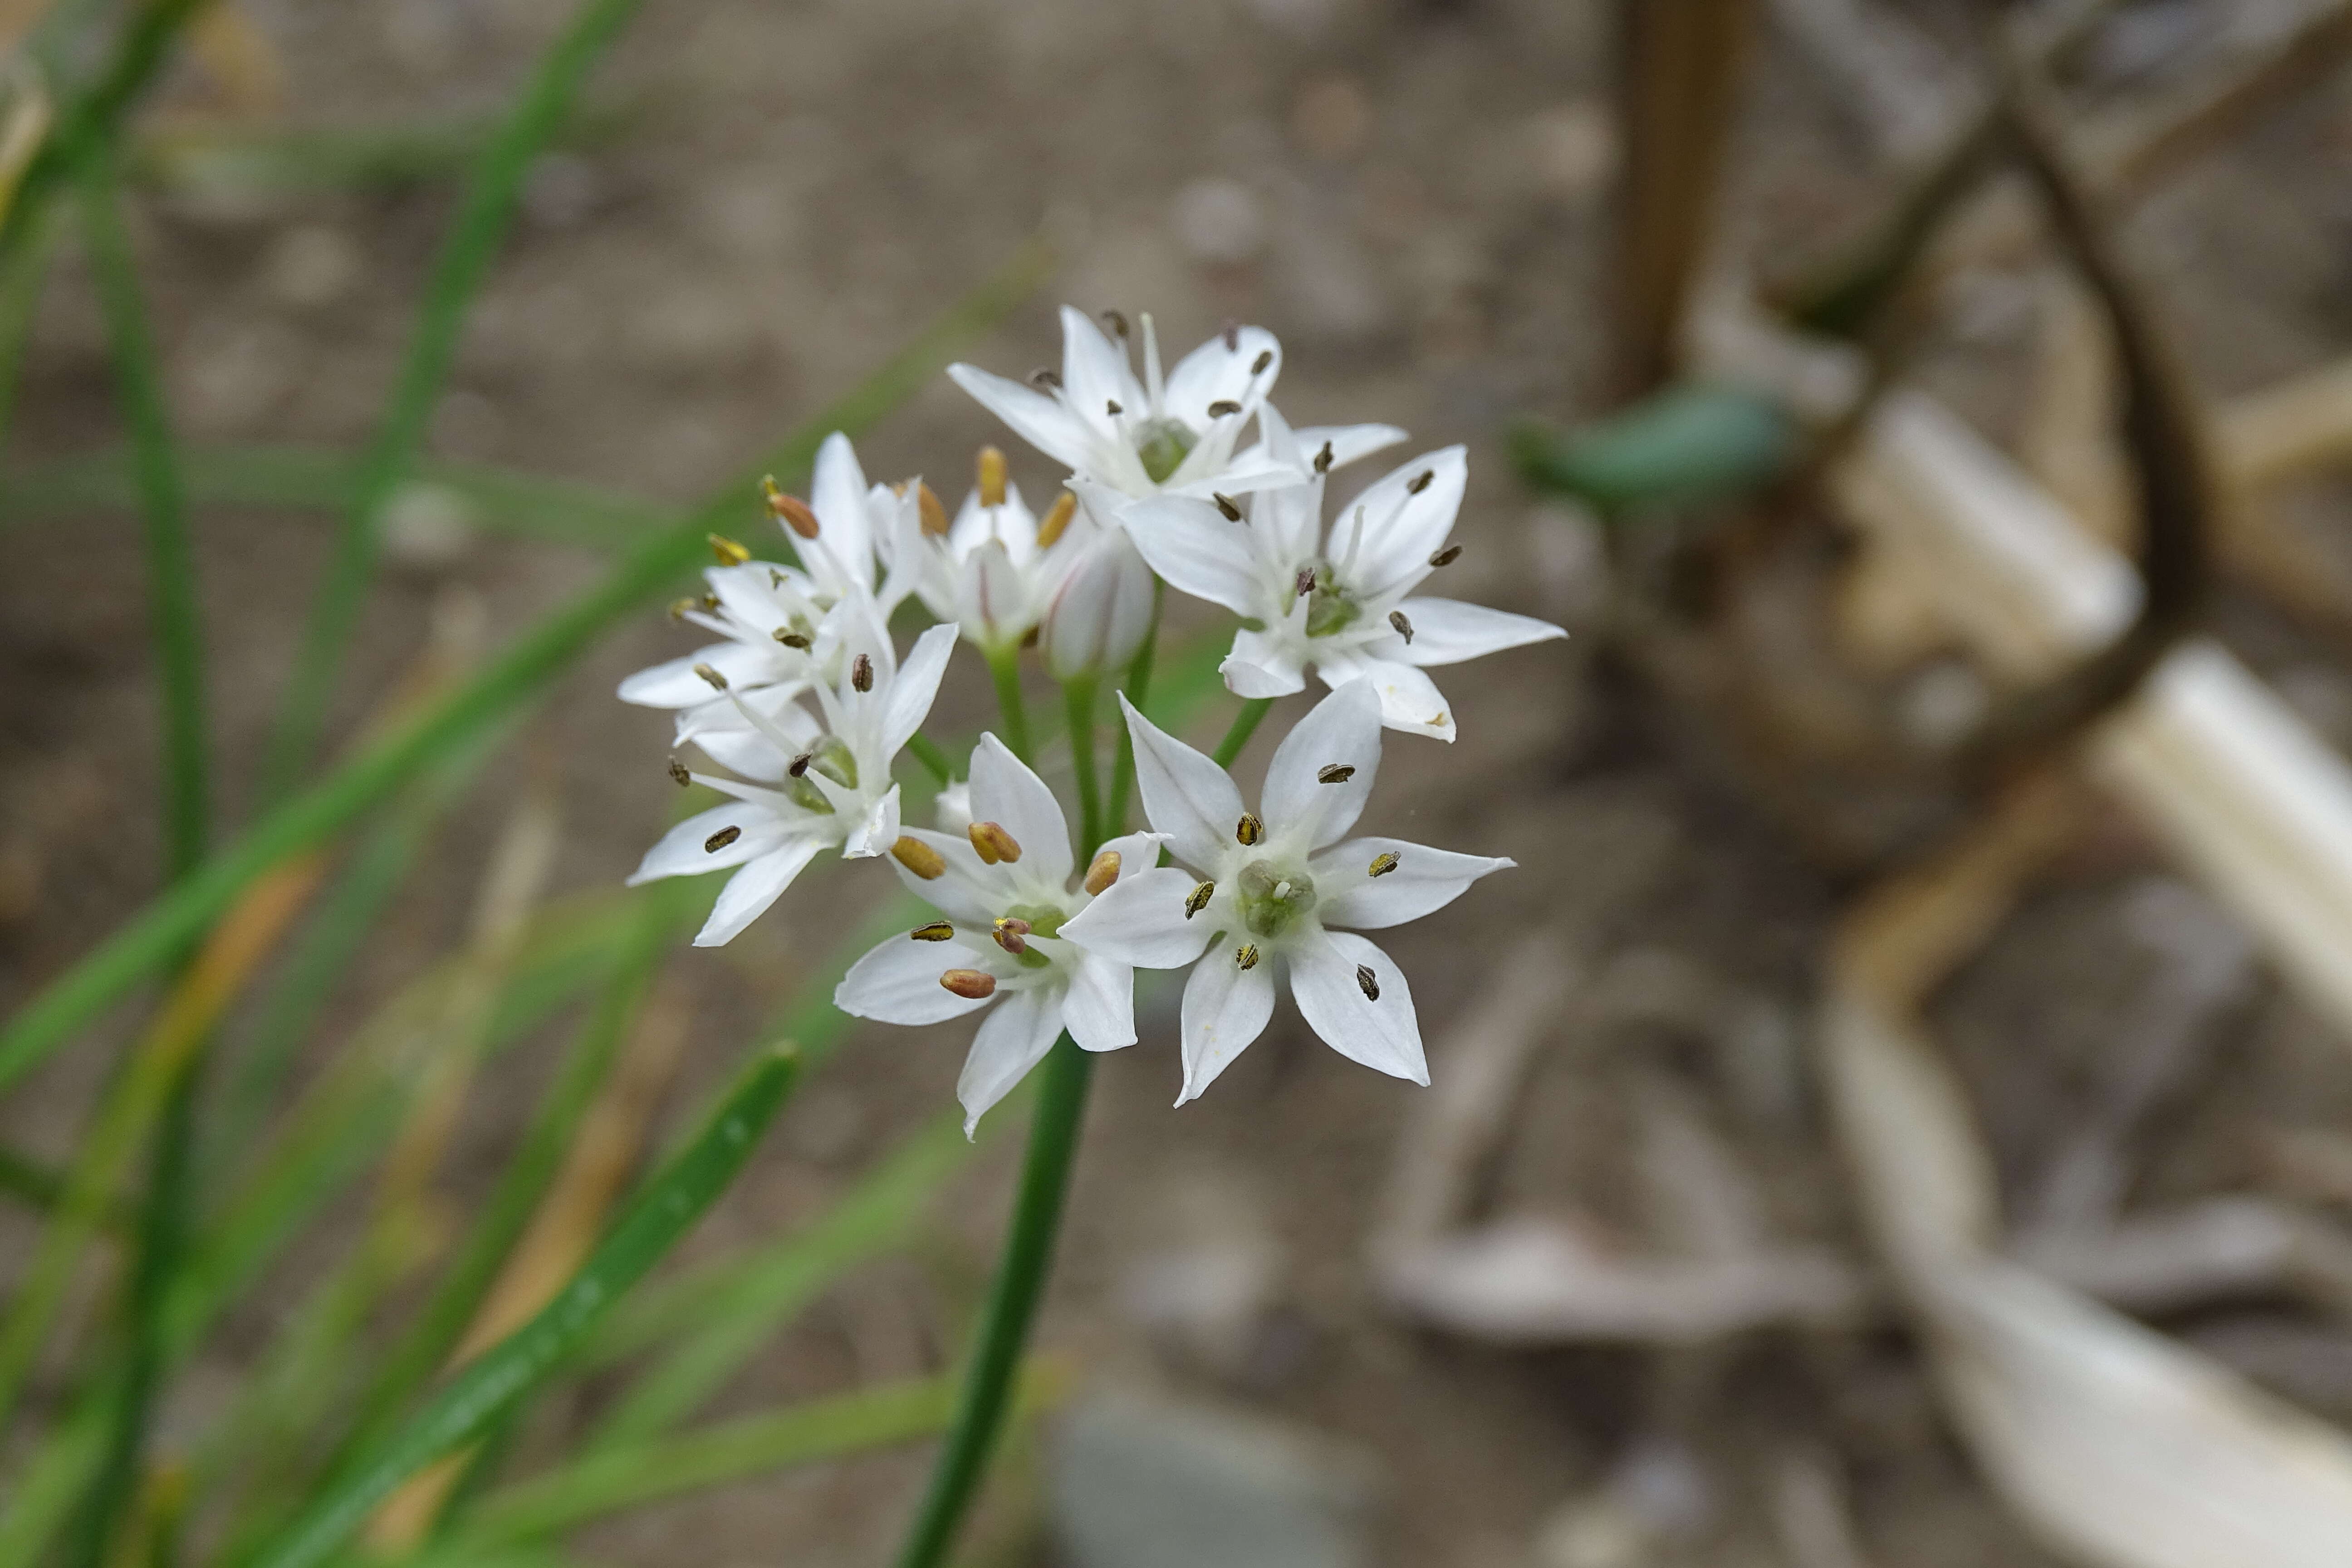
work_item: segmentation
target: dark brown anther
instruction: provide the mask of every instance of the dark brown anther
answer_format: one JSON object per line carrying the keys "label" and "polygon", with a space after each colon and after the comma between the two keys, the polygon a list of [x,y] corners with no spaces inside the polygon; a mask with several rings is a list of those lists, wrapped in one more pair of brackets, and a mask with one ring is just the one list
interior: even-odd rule
{"label": "dark brown anther", "polygon": [[1185,917],[1188,921],[1207,906],[1214,893],[1215,882],[1203,880],[1197,885],[1186,898],[1184,906]]}
{"label": "dark brown anther", "polygon": [[1034,930],[1029,922],[1016,917],[1002,917],[994,921],[992,935],[998,945],[1010,954],[1019,956],[1026,952],[1027,946],[1024,939]]}
{"label": "dark brown anther", "polygon": [[1418,495],[1426,490],[1433,480],[1433,470],[1424,470],[1407,484],[1408,494]]}
{"label": "dark brown anther", "polygon": [[1050,368],[1041,366],[1032,372],[1028,379],[1032,384],[1043,390],[1059,390],[1063,384],[1062,377]]}
{"label": "dark brown anther", "polygon": [[1313,461],[1313,471],[1318,475],[1328,474],[1334,462],[1334,449],[1332,444],[1327,440],[1319,448]]}
{"label": "dark brown anther", "polygon": [[1409,619],[1401,609],[1390,612],[1388,619],[1391,626],[1404,640],[1409,647],[1414,637],[1413,628]]}
{"label": "dark brown anther", "polygon": [[785,647],[801,651],[806,651],[813,646],[810,638],[788,626],[780,626],[772,634],[774,640]]}
{"label": "dark brown anther", "polygon": [[1229,521],[1238,522],[1243,520],[1243,515],[1235,502],[1223,494],[1213,492],[1212,499],[1219,510]]}
{"label": "dark brown anther", "polygon": [[1123,406],[1116,400],[1106,400],[1106,405],[1107,413],[1113,417],[1120,416],[1124,413]]}
{"label": "dark brown anther", "polygon": [[719,830],[708,837],[705,842],[706,852],[715,854],[727,847],[740,838],[741,830],[737,826],[729,826]]}
{"label": "dark brown anther", "polygon": [[1106,310],[1100,312],[1101,318],[1119,340],[1126,341],[1130,335],[1129,324],[1122,312],[1116,310]]}
{"label": "dark brown anther", "polygon": [[1428,564],[1433,568],[1443,567],[1452,563],[1461,556],[1465,547],[1458,543],[1447,546],[1433,553],[1429,558]]}
{"label": "dark brown anther", "polygon": [[692,667],[693,673],[715,689],[722,691],[727,690],[729,684],[724,675],[708,663],[698,663]]}
{"label": "dark brown anther", "polygon": [[804,752],[796,755],[788,766],[788,776],[797,779],[804,775],[813,760],[813,753]]}
{"label": "dark brown anther", "polygon": [[1380,991],[1377,976],[1370,966],[1360,964],[1356,967],[1356,978],[1360,988],[1369,1002],[1379,1000]]}
{"label": "dark brown anther", "polygon": [[1270,366],[1275,356],[1272,350],[1261,351],[1251,366],[1253,375],[1263,374]]}
{"label": "dark brown anther", "polygon": [[1294,583],[1295,594],[1298,596],[1304,596],[1312,593],[1317,585],[1317,574],[1312,567],[1302,567],[1297,573]]}
{"label": "dark brown anther", "polygon": [[[869,692],[873,686],[873,670],[870,657],[862,653],[854,659],[851,675],[851,683],[855,690],[863,693]],[[1401,619],[1401,616],[1391,616],[1392,621]]]}
{"label": "dark brown anther", "polygon": [[1229,320],[1222,325],[1221,333],[1225,346],[1229,352],[1238,352],[1238,323]]}
{"label": "dark brown anther", "polygon": [[1209,405],[1206,411],[1209,417],[1214,419],[1239,414],[1242,410],[1242,404],[1230,399],[1214,401]]}
{"label": "dark brown anther", "polygon": [[692,781],[691,774],[682,763],[674,757],[668,760],[668,773],[680,787],[685,787],[690,784]]}
{"label": "dark brown anther", "polygon": [[1244,847],[1253,847],[1262,841],[1265,832],[1263,821],[1254,813],[1245,812],[1236,825],[1235,835],[1237,842]]}
{"label": "dark brown anther", "polygon": [[706,613],[715,613],[719,611],[722,603],[715,592],[706,592],[698,602],[700,608]]}
{"label": "dark brown anther", "polygon": [[1332,763],[1319,769],[1317,775],[1318,783],[1328,784],[1343,784],[1351,779],[1357,770],[1350,764]]}

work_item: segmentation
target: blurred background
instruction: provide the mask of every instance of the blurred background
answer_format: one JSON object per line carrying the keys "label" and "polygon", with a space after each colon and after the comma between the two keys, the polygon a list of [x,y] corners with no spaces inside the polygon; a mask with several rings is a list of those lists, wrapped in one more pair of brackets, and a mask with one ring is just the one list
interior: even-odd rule
{"label": "blurred background", "polygon": [[[1424,449],[1469,444],[1471,480],[1451,593],[1562,622],[1567,642],[1465,666],[1448,679],[1461,740],[1389,746],[1381,798],[1399,832],[1520,867],[1395,937],[1431,1044],[1433,1089],[1368,1074],[1321,1047],[1293,1013],[1196,1103],[1172,1112],[1176,994],[1139,997],[1143,1041],[1101,1062],[1061,1263],[1044,1310],[1040,1391],[1013,1435],[959,1562],[1158,1567],[2122,1564],[2343,1562],[2352,1546],[2352,7],[2322,0],[655,0],[620,35],[532,151],[517,203],[379,525],[381,553],[326,712],[329,755],[594,585],[632,542],[667,523],[997,279],[906,396],[860,431],[876,478],[925,473],[952,507],[981,443],[1010,450],[1014,479],[1045,495],[1060,476],[935,373],[946,356],[1013,374],[1059,361],[1055,305],[1151,313],[1177,353],[1229,320],[1281,336],[1294,423],[1391,422]],[[686,1131],[780,1016],[803,1028],[890,889],[837,868],[721,951],[617,887],[674,810],[666,715],[620,705],[615,682],[687,649],[651,597],[614,622],[541,698],[327,847],[310,916],[293,914],[225,1015],[195,1096],[194,1235],[282,1191],[285,1220],[199,1340],[176,1356],[90,1562],[233,1561],[266,1535],[546,1126],[604,979],[634,963],[616,1052],[496,1290]],[[379,436],[468,172],[572,10],[557,0],[221,1],[175,37],[152,91],[123,122],[121,205],[189,503],[220,841],[264,805],[272,721],[328,568],[353,456]],[[951,1371],[984,1283],[1018,1164],[1017,1106],[966,1151],[942,1131],[964,1038],[821,1021],[825,1048],[752,1162],[646,1289],[672,1291],[535,1399],[466,1484],[493,1499],[560,1467],[688,1345],[717,1345],[666,1420],[738,1421]],[[75,226],[36,242],[0,490],[0,989],[13,1008],[137,911],[163,883],[158,663],[109,317]],[[508,1561],[862,1564],[889,1561],[927,1469],[920,1423],[792,1464],[789,1448],[528,1530]],[[6,1562],[68,1561],[71,1507],[24,1522],[97,1367],[119,1354],[122,1166],[0,1438]],[[0,1266],[19,1302],[151,1003],[109,1017],[0,1094]],[[418,977],[465,972],[499,990],[482,1046],[436,1054]],[[373,878],[346,941],[301,970],[335,889]],[[950,680],[943,733],[988,722],[977,660]],[[2207,1489],[2240,1518],[2199,1536],[2166,1496]],[[58,58],[96,69],[118,23],[95,15]],[[30,51],[41,8],[0,2],[0,29]],[[748,491],[722,524],[767,547]]]}

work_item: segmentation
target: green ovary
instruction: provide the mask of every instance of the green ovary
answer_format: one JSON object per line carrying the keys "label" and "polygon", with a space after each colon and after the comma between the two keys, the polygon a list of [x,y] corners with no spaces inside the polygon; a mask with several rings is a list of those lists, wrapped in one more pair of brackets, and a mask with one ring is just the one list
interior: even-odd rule
{"label": "green ovary", "polygon": [[1297,925],[1318,902],[1314,883],[1303,868],[1280,867],[1269,860],[1255,860],[1245,866],[1235,879],[1236,899],[1245,929],[1253,935],[1265,940],[1279,939]]}
{"label": "green ovary", "polygon": [[1336,581],[1336,574],[1328,563],[1318,562],[1314,564],[1315,584],[1309,595],[1306,631],[1310,637],[1329,636],[1343,630],[1360,616],[1360,607]]}
{"label": "green ovary", "polygon": [[1178,468],[1198,440],[1190,427],[1178,421],[1163,417],[1146,422],[1137,431],[1137,453],[1149,478],[1156,484],[1165,482]]}

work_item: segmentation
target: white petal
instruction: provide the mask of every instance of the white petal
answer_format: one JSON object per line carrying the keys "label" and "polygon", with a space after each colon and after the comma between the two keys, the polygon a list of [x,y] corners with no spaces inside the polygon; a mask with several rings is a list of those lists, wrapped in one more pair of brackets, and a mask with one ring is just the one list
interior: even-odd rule
{"label": "white petal", "polygon": [[1226,519],[1213,503],[1180,496],[1165,496],[1141,500],[1127,510],[1123,519],[1129,536],[1154,572],[1181,592],[1221,605],[1246,617],[1263,615],[1266,609],[1267,585],[1249,525]]}
{"label": "white petal", "polygon": [[1137,383],[1124,348],[1114,342],[1091,319],[1066,304],[1059,312],[1064,334],[1063,380],[1069,407],[1108,434],[1113,427],[1106,405],[1114,400],[1130,413],[1140,412],[1145,401],[1143,390]]}
{"label": "white petal", "polygon": [[1157,969],[1178,968],[1197,959],[1216,931],[1210,912],[1188,920],[1183,906],[1198,881],[1190,872],[1175,868],[1159,868],[1129,876],[1123,868],[1122,878],[1063,926],[1062,938],[1093,953],[1126,965]]}
{"label": "white petal", "polygon": [[1273,964],[1263,960],[1248,971],[1240,970],[1230,941],[1207,954],[1192,972],[1187,983],[1181,1008],[1181,1052],[1184,1078],[1177,1105],[1197,1098],[1265,1028],[1274,1003]]}
{"label": "white petal", "polygon": [[[1345,506],[1333,523],[1329,550],[1336,560],[1349,549],[1351,531],[1359,509],[1363,514],[1363,531],[1348,580],[1367,594],[1391,592],[1416,582],[1429,571],[1428,558],[1442,546],[1454,523],[1466,483],[1466,450],[1458,445],[1416,458],[1375,482]],[[1430,481],[1416,493],[1411,487],[1426,473]]]}
{"label": "white petal", "polygon": [[693,743],[716,763],[743,777],[771,784],[780,783],[785,776],[792,758],[779,751],[765,736],[749,730],[705,730],[692,736]]}
{"label": "white petal", "polygon": [[979,1028],[959,1080],[957,1094],[966,1111],[966,1134],[971,1136],[982,1115],[1013,1088],[1050,1051],[1061,1031],[1060,987],[1040,987],[1017,991],[1003,998]]}
{"label": "white petal", "polygon": [[734,685],[763,683],[771,679],[779,661],[764,650],[731,641],[704,647],[695,652],[634,673],[622,681],[616,692],[621,700],[637,705],[666,709],[684,709],[709,702],[715,689],[694,672],[696,664],[708,664]]}
{"label": "white petal", "polygon": [[893,855],[889,862],[908,889],[959,923],[984,927],[999,914],[1009,900],[1008,890],[998,869],[983,866],[965,834],[902,826],[901,833],[934,849],[947,865],[943,874],[928,879],[917,877]]}
{"label": "white petal", "polygon": [[[674,825],[646,853],[626,884],[635,886],[652,880],[734,868],[775,847],[783,833],[775,815],[756,805],[731,800]],[[739,830],[735,840],[713,853],[704,848],[708,839],[729,826]]]}
{"label": "white petal", "polygon": [[[1171,414],[1201,430],[1213,423],[1207,410],[1213,404],[1225,400],[1242,405],[1244,414],[1226,416],[1240,421],[1270,392],[1281,370],[1281,345],[1271,331],[1254,326],[1238,328],[1231,334],[1232,347],[1228,348],[1225,333],[1213,338],[1187,355],[1167,377],[1164,405]],[[1254,374],[1251,368],[1261,356],[1271,355],[1266,371]]]}
{"label": "white petal", "polygon": [[1297,446],[1309,464],[1324,444],[1328,443],[1333,448],[1332,468],[1336,469],[1408,439],[1408,431],[1381,423],[1348,426],[1300,427],[1294,434]]}
{"label": "white petal", "polygon": [[869,590],[873,584],[874,545],[866,507],[868,486],[848,436],[837,430],[827,437],[819,447],[813,468],[810,504],[820,522],[819,543],[858,586]]}
{"label": "white petal", "polygon": [[1229,776],[1213,760],[1155,727],[1120,693],[1120,702],[1132,739],[1138,785],[1147,816],[1155,829],[1169,836],[1170,847],[1177,858],[1198,868],[1215,866],[1244,812],[1240,795]]}
{"label": "white petal", "polygon": [[1466,603],[1439,598],[1411,598],[1398,607],[1414,627],[1414,637],[1402,650],[1392,655],[1400,662],[1425,668],[1453,664],[1513,647],[1565,637],[1568,634],[1562,627],[1530,617]]}
{"label": "white petal", "polygon": [[1001,647],[1019,641],[1034,625],[1024,580],[1004,543],[992,539],[983,542],[962,563],[959,575],[956,616],[966,637],[983,647]]}
{"label": "white petal", "polygon": [[1263,536],[1269,557],[1295,577],[1297,567],[1313,560],[1319,552],[1325,484],[1319,474],[1307,482],[1265,488],[1253,495],[1251,504],[1251,523]]}
{"label": "white petal", "polygon": [[[1318,854],[1309,865],[1322,899],[1316,914],[1325,925],[1360,930],[1384,929],[1419,918],[1450,903],[1477,879],[1517,864],[1507,858],[1486,858],[1452,852],[1388,837],[1370,837],[1347,840]],[[1380,855],[1396,854],[1396,868],[1378,878],[1370,877],[1369,868]]]}
{"label": "white petal", "polygon": [[[1049,672],[1058,680],[1126,666],[1135,656],[1150,628],[1153,594],[1151,572],[1124,532],[1112,531],[1086,542],[1068,556],[1042,622],[1043,655]],[[1070,550],[1066,538],[1055,553]]]}
{"label": "white petal", "polygon": [[935,626],[921,634],[906,661],[890,682],[880,724],[886,768],[927,720],[957,638],[957,628],[952,626]]}
{"label": "white petal", "polygon": [[1097,442],[1092,426],[1055,400],[1014,382],[962,363],[950,365],[947,374],[1036,449],[1075,469],[1086,468]]}
{"label": "white petal", "polygon": [[955,968],[984,967],[981,955],[960,941],[925,942],[900,932],[884,940],[857,961],[837,986],[833,1003],[841,1011],[855,1016],[905,1026],[928,1025],[956,1017],[985,1005],[987,998],[967,998],[947,990],[940,982],[943,973]]}
{"label": "white petal", "polygon": [[1386,659],[1368,658],[1345,648],[1322,651],[1316,671],[1326,683],[1335,688],[1360,679],[1370,681],[1381,699],[1384,727],[1452,742],[1455,730],[1449,705],[1433,680],[1417,668]]}
{"label": "white petal", "polygon": [[1133,1011],[1133,972],[1130,965],[1080,952],[1070,966],[1070,984],[1063,1004],[1063,1023],[1081,1048],[1092,1051],[1118,1049],[1137,1042]]}
{"label": "white petal", "polygon": [[1258,632],[1244,628],[1237,632],[1232,650],[1220,665],[1219,671],[1230,691],[1244,699],[1255,700],[1289,695],[1303,689],[1305,684],[1303,655],[1295,639],[1276,631]]}
{"label": "white petal", "polygon": [[1307,470],[1271,459],[1258,448],[1221,462],[1214,461],[1215,452],[1206,439],[1161,489],[1161,493],[1206,500],[1216,492],[1234,498],[1269,489],[1297,486],[1311,477]]}
{"label": "white petal", "polygon": [[863,813],[852,824],[843,844],[843,858],[871,858],[887,853],[900,836],[900,787],[894,783],[884,796],[866,805]]}
{"label": "white petal", "polygon": [[694,945],[707,947],[723,945],[771,907],[821,848],[820,841],[807,837],[786,837],[781,845],[745,864],[724,886],[707,921],[694,940]]}
{"label": "white petal", "polygon": [[[1343,837],[1361,814],[1377,776],[1381,753],[1381,703],[1377,690],[1361,679],[1335,689],[1287,733],[1270,762],[1262,795],[1262,814],[1271,835],[1317,849]],[[1319,771],[1335,765],[1354,770],[1342,783],[1320,782]]]}
{"label": "white petal", "polygon": [[[1427,1086],[1428,1072],[1413,1004],[1404,976],[1382,951],[1367,939],[1346,932],[1325,931],[1321,941],[1305,940],[1289,952],[1293,996],[1315,1033],[1343,1056],[1390,1075]],[[1366,997],[1356,973],[1359,964],[1372,971],[1379,994],[1377,1001]]]}
{"label": "white petal", "polygon": [[1017,863],[1019,880],[1048,883],[1058,893],[1069,878],[1073,864],[1066,821],[1056,798],[1043,780],[992,733],[983,733],[971,758],[971,805],[976,821],[994,821],[1007,830],[1021,847],[1022,858]]}

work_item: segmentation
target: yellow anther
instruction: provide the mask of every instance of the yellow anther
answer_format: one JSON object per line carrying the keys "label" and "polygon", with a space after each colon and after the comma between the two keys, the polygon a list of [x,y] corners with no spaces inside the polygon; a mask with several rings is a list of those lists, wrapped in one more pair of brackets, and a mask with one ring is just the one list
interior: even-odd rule
{"label": "yellow anther", "polygon": [[709,664],[698,662],[692,667],[693,673],[715,689],[723,691],[728,689],[729,683],[724,676]]}
{"label": "yellow anther", "polygon": [[1245,972],[1255,967],[1260,958],[1260,952],[1255,943],[1243,944],[1236,952],[1236,963],[1239,969]]}
{"label": "yellow anther", "polygon": [[969,969],[950,969],[940,975],[940,984],[951,993],[967,999],[980,1000],[992,996],[996,988],[996,979],[983,972]]}
{"label": "yellow anther", "polygon": [[1049,549],[1060,539],[1073,519],[1076,505],[1076,499],[1073,493],[1065,490],[1056,500],[1039,526],[1036,540],[1038,549]]}
{"label": "yellow anther", "polygon": [[942,857],[932,847],[915,837],[902,835],[894,843],[890,853],[909,873],[923,880],[936,879],[943,874],[946,868]]}
{"label": "yellow anther", "polygon": [[971,824],[967,830],[970,840],[984,864],[1018,863],[1024,850],[1017,841],[1001,824],[992,821],[981,821]]}
{"label": "yellow anther", "polygon": [[1000,448],[991,445],[981,447],[977,457],[977,481],[982,504],[990,508],[1005,504],[1007,490],[1007,468],[1005,457]]}
{"label": "yellow anther", "polygon": [[1118,879],[1121,868],[1121,857],[1118,851],[1106,849],[1096,856],[1089,866],[1083,883],[1084,889],[1090,895],[1100,895]]}
{"label": "yellow anther", "polygon": [[751,551],[740,542],[713,532],[707,536],[715,557],[721,565],[731,566],[743,564],[751,559]]}
{"label": "yellow anther", "polygon": [[932,942],[950,940],[955,934],[954,927],[950,921],[939,921],[919,927],[909,933],[911,940]]}
{"label": "yellow anther", "polygon": [[679,786],[684,787],[691,784],[691,774],[682,763],[673,756],[668,761],[668,771],[671,777]]}
{"label": "yellow anther", "polygon": [[943,505],[937,495],[926,482],[919,486],[918,499],[921,527],[924,533],[935,537],[945,536],[950,531],[950,521]]}
{"label": "yellow anther", "polygon": [[1196,885],[1185,900],[1185,916],[1188,921],[1207,906],[1215,891],[1214,881],[1205,880]]}
{"label": "yellow anther", "polygon": [[692,596],[686,596],[672,601],[667,611],[673,621],[681,620],[687,613],[697,607],[698,600]]}
{"label": "yellow anther", "polygon": [[1399,863],[1399,855],[1394,852],[1382,852],[1370,862],[1368,874],[1375,879],[1396,869]]}
{"label": "yellow anther", "polygon": [[1245,847],[1256,846],[1263,838],[1265,834],[1264,823],[1255,813],[1244,813],[1236,825],[1235,835],[1238,843]]}

